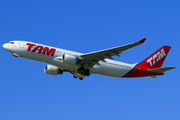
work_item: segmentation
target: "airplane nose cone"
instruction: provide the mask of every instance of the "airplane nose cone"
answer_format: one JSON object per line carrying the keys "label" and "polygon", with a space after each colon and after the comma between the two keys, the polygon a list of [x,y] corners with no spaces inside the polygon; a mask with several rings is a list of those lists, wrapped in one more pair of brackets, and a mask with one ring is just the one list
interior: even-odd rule
{"label": "airplane nose cone", "polygon": [[3,48],[7,50],[8,48],[7,49],[7,44],[3,44],[3,46],[2,44]]}
{"label": "airplane nose cone", "polygon": [[13,50],[8,46],[8,43],[6,43],[2,45],[4,49],[5,49],[10,52]]}
{"label": "airplane nose cone", "polygon": [[6,44],[3,44],[3,48],[7,49],[6,48]]}

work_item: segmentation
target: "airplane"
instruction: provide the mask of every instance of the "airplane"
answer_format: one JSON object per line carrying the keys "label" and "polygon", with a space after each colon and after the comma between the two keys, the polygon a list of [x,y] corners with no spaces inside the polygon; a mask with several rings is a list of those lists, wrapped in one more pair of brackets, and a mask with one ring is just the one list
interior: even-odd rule
{"label": "airplane", "polygon": [[141,62],[134,64],[130,64],[118,61],[113,60],[112,56],[116,56],[120,57],[120,55],[119,54],[126,50],[139,45],[143,43],[147,39],[145,38],[144,38],[140,40],[139,41],[121,46],[116,47],[99,51],[87,53],[85,54],[54,47],[49,46],[41,44],[25,41],[11,41],[8,43],[3,44],[3,47],[8,51],[15,57],[21,57],[25,58],[39,61],[44,62],[49,64],[45,66],[44,72],[48,74],[53,75],[63,74],[63,72],[69,72],[73,74],[74,78],[78,78],[82,81],[84,77],[91,75],[89,74],[98,74],[107,76],[125,78],[140,77],[144,77],[149,76],[155,78],[159,75],[164,75],[164,72],[175,68],[177,67],[168,66],[170,67],[161,67],[171,47],[167,46],[164,46],[159,49],[151,55]]}

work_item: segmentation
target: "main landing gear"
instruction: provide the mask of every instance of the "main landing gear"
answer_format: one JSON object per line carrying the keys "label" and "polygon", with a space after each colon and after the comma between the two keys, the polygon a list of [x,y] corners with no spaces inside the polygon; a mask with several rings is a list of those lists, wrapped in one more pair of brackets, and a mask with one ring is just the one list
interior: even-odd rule
{"label": "main landing gear", "polygon": [[[74,76],[72,76],[76,79],[78,77]],[[83,80],[83,78],[78,78],[81,80]]]}
{"label": "main landing gear", "polygon": [[85,69],[84,67],[81,67],[76,70],[78,71],[75,71],[74,76],[74,78],[79,78],[80,80],[84,80],[82,79],[86,76],[90,76],[89,69]]}
{"label": "main landing gear", "polygon": [[89,70],[90,69],[85,69],[84,67],[80,67],[77,71],[77,73],[87,76],[89,76],[90,75]]}

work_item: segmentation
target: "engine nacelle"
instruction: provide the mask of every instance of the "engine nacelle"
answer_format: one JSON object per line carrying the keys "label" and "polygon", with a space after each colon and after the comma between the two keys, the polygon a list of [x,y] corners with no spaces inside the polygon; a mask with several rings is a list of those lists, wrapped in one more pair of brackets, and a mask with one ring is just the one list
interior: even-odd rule
{"label": "engine nacelle", "polygon": [[62,70],[58,67],[50,65],[46,65],[44,71],[45,73],[53,75],[62,74],[63,72],[63,70]]}
{"label": "engine nacelle", "polygon": [[71,64],[74,65],[78,62],[78,58],[75,56],[67,54],[64,54],[62,58],[63,63]]}

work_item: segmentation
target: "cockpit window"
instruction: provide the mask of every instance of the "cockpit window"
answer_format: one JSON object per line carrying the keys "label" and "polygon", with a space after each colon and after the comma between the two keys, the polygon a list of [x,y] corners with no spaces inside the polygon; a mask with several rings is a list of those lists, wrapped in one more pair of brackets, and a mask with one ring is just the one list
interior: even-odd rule
{"label": "cockpit window", "polygon": [[9,44],[14,44],[14,42],[9,42]]}

